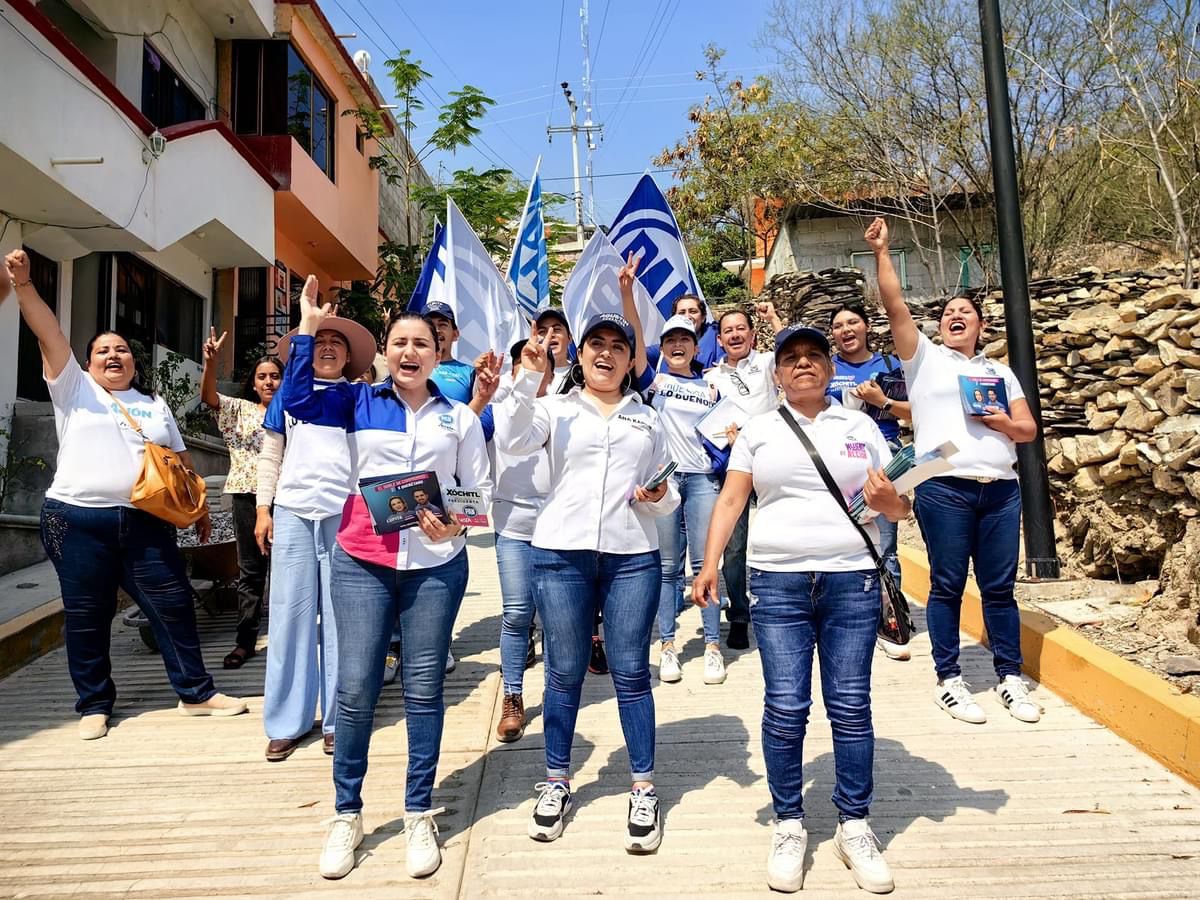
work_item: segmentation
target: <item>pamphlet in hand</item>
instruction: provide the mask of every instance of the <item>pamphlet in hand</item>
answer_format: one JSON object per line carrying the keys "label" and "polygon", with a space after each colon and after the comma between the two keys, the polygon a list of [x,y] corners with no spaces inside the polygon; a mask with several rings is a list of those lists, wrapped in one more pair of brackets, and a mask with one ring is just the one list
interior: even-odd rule
{"label": "pamphlet in hand", "polygon": [[449,487],[442,491],[447,511],[457,524],[465,526],[488,526],[489,522],[482,494],[479,490]]}
{"label": "pamphlet in hand", "polygon": [[[946,442],[933,450],[916,457],[913,445],[907,445],[893,455],[892,459],[884,468],[884,473],[893,484],[897,493],[901,495],[909,493],[926,480],[951,470],[950,458],[959,451],[954,442]],[[879,514],[867,505],[863,490],[859,489],[850,500],[848,504],[850,512],[861,525]]]}
{"label": "pamphlet in hand", "polygon": [[418,514],[419,510],[426,510],[448,524],[455,524],[447,514],[436,473],[429,471],[418,472],[360,479],[359,489],[367,505],[376,534],[385,534],[410,528],[419,525]]}
{"label": "pamphlet in hand", "polygon": [[731,424],[741,428],[749,418],[745,411],[729,397],[723,397],[696,423],[696,431],[721,451],[730,445],[725,431]]}
{"label": "pamphlet in hand", "polygon": [[980,376],[958,375],[963,410],[970,416],[983,416],[989,414],[988,407],[997,408],[1007,414],[1010,410],[1003,377],[994,376]]}

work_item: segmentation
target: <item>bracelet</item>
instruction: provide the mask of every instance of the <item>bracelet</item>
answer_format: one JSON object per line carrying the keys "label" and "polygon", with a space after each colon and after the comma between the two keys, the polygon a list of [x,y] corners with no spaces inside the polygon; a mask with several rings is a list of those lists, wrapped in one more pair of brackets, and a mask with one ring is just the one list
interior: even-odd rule
{"label": "bracelet", "polygon": [[14,288],[18,288],[30,286],[33,284],[30,278],[22,282],[14,282],[13,285]]}

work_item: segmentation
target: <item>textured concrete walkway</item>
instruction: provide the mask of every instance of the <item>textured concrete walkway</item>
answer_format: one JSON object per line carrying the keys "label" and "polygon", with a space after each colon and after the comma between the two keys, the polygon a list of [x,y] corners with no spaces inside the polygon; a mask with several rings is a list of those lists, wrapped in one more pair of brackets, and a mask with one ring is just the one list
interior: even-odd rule
{"label": "textured concrete walkway", "polygon": [[[577,807],[562,840],[548,846],[532,842],[524,835],[542,765],[539,710],[541,665],[529,673],[526,695],[534,720],[524,740],[499,746],[492,736],[499,705],[499,596],[489,537],[473,538],[472,575],[454,646],[460,665],[447,684],[448,715],[435,803],[448,811],[439,819],[446,861],[434,878],[418,883],[405,877],[402,793],[405,758],[402,691],[388,687],[379,708],[365,793],[367,835],[359,868],[340,883],[325,883],[315,874],[325,818],[333,813],[329,763],[315,739],[282,764],[265,763],[261,713],[262,656],[237,673],[217,673],[222,689],[255,698],[251,714],[229,721],[179,717],[159,661],[129,628],[114,626],[114,667],[120,695],[115,726],[106,740],[79,742],[63,650],[55,651],[0,684],[0,897],[115,896],[145,898],[218,896],[475,897],[562,897],[603,894],[766,896],[764,870],[771,816],[759,735],[763,683],[754,651],[731,655],[726,685],[701,684],[699,614],[691,609],[682,618],[684,681],[655,687],[658,716],[658,785],[665,809],[665,842],[654,857],[629,857],[620,844],[629,770],[610,681],[589,675],[575,750]],[[980,698],[992,721],[981,727],[955,723],[933,705],[927,637],[921,634],[909,664],[876,658],[874,697],[877,742],[874,823],[895,872],[898,897],[1200,897],[1200,792],[1042,689],[1034,693],[1047,711],[1040,725],[1026,727],[1007,716],[991,693]],[[810,864],[803,897],[864,897],[832,853],[832,750],[829,728],[817,700],[805,753]],[[231,644],[233,620],[203,620],[206,657],[214,667]],[[965,653],[966,673],[980,691],[990,687],[988,656],[974,646]]]}

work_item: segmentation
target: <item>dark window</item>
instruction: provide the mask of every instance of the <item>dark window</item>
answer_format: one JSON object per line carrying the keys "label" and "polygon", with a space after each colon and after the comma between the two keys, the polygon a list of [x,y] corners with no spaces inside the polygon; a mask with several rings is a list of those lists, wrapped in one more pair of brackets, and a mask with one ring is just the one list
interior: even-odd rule
{"label": "dark window", "polygon": [[[17,397],[33,401],[49,401],[49,394],[43,376],[43,369],[39,343],[24,319],[20,319],[18,354]],[[30,261],[30,281],[51,310],[57,310],[59,264],[37,253],[28,247],[24,247]]]}
{"label": "dark window", "polygon": [[238,273],[238,295],[234,337],[235,364],[239,371],[244,371],[253,359],[264,354],[267,335],[268,270],[264,267],[251,268],[239,268]]}
{"label": "dark window", "polygon": [[127,339],[140,341],[149,353],[153,344],[159,344],[198,362],[201,358],[202,325],[204,302],[202,297],[130,254],[118,254],[117,259],[117,303],[116,330]]}
{"label": "dark window", "polygon": [[300,296],[304,285],[305,279],[300,276],[295,272],[291,272],[289,282],[289,309],[290,317],[289,328],[293,329],[299,327],[301,315],[300,306]]}
{"label": "dark window", "polygon": [[355,143],[357,151],[361,154],[365,155],[366,133],[360,128],[356,128],[355,135]]}
{"label": "dark window", "polygon": [[192,92],[149,42],[145,41],[143,45],[142,112],[159,128],[191,121],[204,120],[206,116],[206,106]]}
{"label": "dark window", "polygon": [[271,135],[291,134],[330,179],[334,180],[334,140],[336,121],[336,106],[331,93],[321,84],[307,64],[291,44],[284,41],[239,41],[234,43],[234,104],[233,117],[235,129],[240,134]]}

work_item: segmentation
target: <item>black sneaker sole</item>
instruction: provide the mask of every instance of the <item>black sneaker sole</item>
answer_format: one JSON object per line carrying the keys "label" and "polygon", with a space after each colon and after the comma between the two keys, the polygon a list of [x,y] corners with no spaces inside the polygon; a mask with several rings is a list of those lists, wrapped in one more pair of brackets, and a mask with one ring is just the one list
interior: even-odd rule
{"label": "black sneaker sole", "polygon": [[560,838],[565,828],[565,819],[573,807],[573,802],[567,799],[557,821],[557,827],[555,831],[553,826],[542,826],[531,818],[528,833],[531,839],[540,842],[551,842]]}

